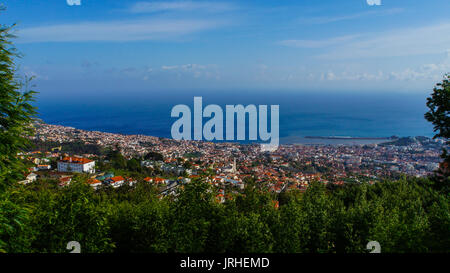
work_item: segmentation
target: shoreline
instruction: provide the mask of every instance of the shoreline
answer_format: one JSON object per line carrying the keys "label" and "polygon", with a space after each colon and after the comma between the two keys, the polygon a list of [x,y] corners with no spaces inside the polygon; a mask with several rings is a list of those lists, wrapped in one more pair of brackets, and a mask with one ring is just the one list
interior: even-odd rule
{"label": "shoreline", "polygon": [[304,136],[304,138],[309,139],[330,139],[349,140],[392,140],[398,138],[396,137],[359,137],[341,136]]}
{"label": "shoreline", "polygon": [[309,137],[299,136],[291,136],[285,137],[280,139],[280,143],[283,145],[300,145],[298,144],[305,145],[370,145],[384,143],[389,142],[395,140],[395,138],[381,137],[315,137],[307,136]]}
{"label": "shoreline", "polygon": [[[392,141],[396,139],[395,137],[360,137],[338,136],[289,136],[285,137],[280,137],[280,145],[367,145],[378,144]],[[57,124],[51,124],[46,122],[41,119],[35,119],[36,123],[39,124],[39,123],[48,125],[59,126],[83,131],[94,132],[109,134],[114,134],[126,136],[142,136],[172,140],[171,138],[154,136],[153,135],[139,134],[117,133],[98,130],[89,130],[77,128],[72,126],[68,126]],[[247,144],[258,144],[263,143],[259,141],[251,142],[246,141],[242,142],[236,141],[210,141],[202,140],[206,142],[217,143]]]}

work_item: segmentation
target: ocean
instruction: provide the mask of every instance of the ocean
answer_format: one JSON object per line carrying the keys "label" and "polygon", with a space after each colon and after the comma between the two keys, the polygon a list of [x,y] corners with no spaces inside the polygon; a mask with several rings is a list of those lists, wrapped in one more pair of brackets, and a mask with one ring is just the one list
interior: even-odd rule
{"label": "ocean", "polygon": [[[424,119],[424,114],[427,110],[426,105],[427,94],[360,92],[303,92],[285,91],[273,92],[263,91],[259,92],[253,91],[203,91],[125,92],[117,93],[84,91],[77,93],[39,94],[35,104],[38,108],[39,117],[47,123],[75,127],[81,129],[126,134],[140,134],[170,138],[171,126],[176,119],[170,116],[172,107],[178,104],[185,104],[193,108],[193,96],[203,96],[203,107],[209,104],[219,104],[225,112],[225,105],[233,104],[280,105],[280,143],[323,143],[324,140],[305,139],[304,136],[342,136],[355,137],[426,136],[433,136],[432,125]],[[328,140],[324,142],[336,142],[336,140]]]}

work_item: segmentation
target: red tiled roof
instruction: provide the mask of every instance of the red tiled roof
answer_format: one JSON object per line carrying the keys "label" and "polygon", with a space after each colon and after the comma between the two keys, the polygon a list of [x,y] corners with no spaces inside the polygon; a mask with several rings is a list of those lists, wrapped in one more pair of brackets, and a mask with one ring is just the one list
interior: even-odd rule
{"label": "red tiled roof", "polygon": [[113,183],[122,181],[126,180],[121,176],[117,176],[109,178],[113,181]]}
{"label": "red tiled roof", "polygon": [[89,179],[87,182],[90,184],[97,184],[102,182],[96,179]]}
{"label": "red tiled roof", "polygon": [[70,177],[62,177],[58,180],[60,180],[60,182],[67,182],[71,181],[72,178]]}
{"label": "red tiled roof", "polygon": [[86,164],[94,161],[86,158],[74,157],[65,157],[60,161],[67,162],[78,164]]}

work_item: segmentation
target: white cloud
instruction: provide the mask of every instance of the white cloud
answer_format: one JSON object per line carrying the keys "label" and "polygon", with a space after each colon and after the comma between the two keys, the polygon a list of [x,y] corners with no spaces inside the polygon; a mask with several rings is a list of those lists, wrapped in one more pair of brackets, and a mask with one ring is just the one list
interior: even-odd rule
{"label": "white cloud", "polygon": [[173,66],[162,66],[161,69],[164,70],[174,70],[179,68],[179,66],[177,65]]}
{"label": "white cloud", "polygon": [[[330,71],[326,73],[321,73],[319,79],[323,81],[325,80],[328,81],[372,81],[383,80],[387,79],[386,75],[381,70],[377,73],[372,73],[362,72],[353,73],[347,72],[345,71],[337,74],[332,71]],[[309,75],[310,78],[315,78],[311,75]]]}
{"label": "white cloud", "polygon": [[203,2],[183,1],[167,2],[163,1],[161,2],[138,2],[130,7],[129,11],[133,13],[150,13],[170,11],[195,11],[218,12],[232,10],[236,8],[235,6],[230,3],[224,2]]}
{"label": "white cloud", "polygon": [[373,16],[381,16],[397,14],[403,11],[403,9],[397,8],[393,8],[393,9],[370,11],[352,14],[347,15],[333,16],[308,17],[303,17],[298,19],[297,22],[303,24],[324,24],[350,20],[356,19]]}
{"label": "white cloud", "polygon": [[414,68],[408,67],[401,70],[388,72],[378,71],[377,73],[363,72],[349,72],[345,71],[337,73],[333,71],[328,71],[330,72],[320,74],[319,79],[323,81],[386,81],[390,80],[399,81],[426,81],[435,82],[441,80],[445,73],[450,72],[450,50],[448,54],[441,62],[425,64]]}
{"label": "white cloud", "polygon": [[291,47],[306,48],[316,48],[325,47],[338,44],[349,41],[357,37],[358,36],[348,35],[350,36],[345,36],[337,37],[321,40],[287,40],[279,41],[278,44]]}
{"label": "white cloud", "polygon": [[415,69],[411,68],[407,68],[401,71],[395,72],[390,72],[390,78],[398,80],[411,80],[415,81],[422,80],[430,80],[437,81],[441,80],[444,74],[450,72],[450,53],[442,62],[438,63],[426,64],[419,67]]}
{"label": "white cloud", "polygon": [[330,51],[319,56],[325,59],[345,59],[366,58],[389,57],[409,56],[431,54],[440,54],[446,51],[450,42],[450,23],[442,23],[433,25],[421,27],[401,29],[383,33],[362,35],[360,39],[347,43],[341,43],[341,45],[335,47]]}
{"label": "white cloud", "polygon": [[186,64],[182,65],[176,65],[170,66],[164,65],[160,68],[163,70],[176,70],[189,71],[206,69],[207,67],[206,65],[192,64]]}
{"label": "white cloud", "polygon": [[329,72],[324,75],[323,76],[324,79],[329,80],[336,80],[338,79],[336,75],[332,72]]}
{"label": "white cloud", "polygon": [[161,71],[164,72],[170,72],[174,73],[179,76],[184,75],[190,75],[196,78],[204,77],[209,78],[214,78],[219,79],[220,77],[219,73],[217,69],[217,65],[211,65],[189,64],[184,64],[182,65],[165,65],[161,66]]}
{"label": "white cloud", "polygon": [[173,19],[168,20],[158,19],[145,19],[147,20],[96,22],[90,22],[32,27],[22,29],[16,32],[18,36],[17,43],[48,42],[66,42],[89,41],[125,41],[160,40],[174,38],[193,33],[216,28],[226,25],[226,22],[218,20]]}
{"label": "white cloud", "polygon": [[370,33],[349,35],[319,40],[311,40],[295,39],[279,41],[279,45],[302,48],[324,48],[333,46],[333,48],[318,56],[320,59],[359,59],[363,58],[396,57],[435,54],[441,54],[447,51],[450,40],[450,23],[446,23],[448,22],[426,26],[400,29],[382,33]]}

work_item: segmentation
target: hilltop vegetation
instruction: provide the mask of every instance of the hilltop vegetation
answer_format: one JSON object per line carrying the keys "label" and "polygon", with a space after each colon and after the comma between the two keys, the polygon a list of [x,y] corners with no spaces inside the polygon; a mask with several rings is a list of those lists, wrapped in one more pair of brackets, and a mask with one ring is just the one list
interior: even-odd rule
{"label": "hilltop vegetation", "polygon": [[249,181],[245,190],[224,203],[218,203],[215,198],[216,194],[209,184],[201,181],[194,181],[185,185],[178,195],[159,199],[157,190],[148,183],[141,182],[133,187],[111,188],[95,191],[79,176],[74,183],[63,189],[57,187],[54,181],[43,181],[18,188],[9,197],[11,202],[24,210],[20,228],[8,236],[2,233],[3,250],[7,252],[68,252],[65,247],[69,241],[79,241],[83,252],[183,252],[290,253],[312,252],[325,253],[366,253],[366,243],[374,240],[380,242],[383,252],[448,252],[450,244],[450,222],[448,194],[434,190],[432,181],[427,179],[388,181],[372,185],[364,184],[331,189],[320,183],[314,183],[303,194],[296,191],[275,195]]}

